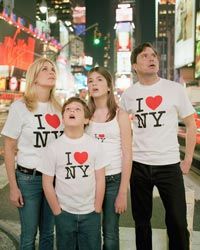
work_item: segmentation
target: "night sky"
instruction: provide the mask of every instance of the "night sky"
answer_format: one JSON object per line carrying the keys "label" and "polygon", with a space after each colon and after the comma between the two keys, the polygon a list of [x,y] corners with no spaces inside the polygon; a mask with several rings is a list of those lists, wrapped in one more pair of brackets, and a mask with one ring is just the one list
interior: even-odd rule
{"label": "night sky", "polygon": [[[118,2],[118,0],[86,0],[86,21],[87,27],[88,27],[95,23],[99,23],[99,29],[102,34],[102,39],[109,31],[111,34],[111,41],[112,41],[111,45],[113,44],[114,34],[115,14],[115,10],[117,6]],[[103,43],[99,46],[97,46],[93,45],[93,39],[94,29],[92,29],[87,32],[86,33],[86,37],[85,46],[86,54],[94,57],[94,63],[97,63],[102,66],[103,64],[103,49],[104,45]],[[111,46],[111,56],[114,52],[114,46]]]}

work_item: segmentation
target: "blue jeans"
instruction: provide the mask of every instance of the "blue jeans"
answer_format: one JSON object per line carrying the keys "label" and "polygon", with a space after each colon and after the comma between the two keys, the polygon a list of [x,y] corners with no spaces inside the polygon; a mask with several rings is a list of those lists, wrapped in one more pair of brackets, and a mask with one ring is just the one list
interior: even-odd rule
{"label": "blue jeans", "polygon": [[158,190],[165,209],[165,220],[167,228],[167,232],[169,237],[169,250],[189,250],[189,233],[187,229],[186,210],[185,192],[182,173],[180,168],[180,164],[178,163],[168,165],[156,166],[148,165],[137,162],[133,162],[133,165],[130,185],[131,189],[131,193],[132,211],[135,222],[136,242],[137,250],[152,250],[152,237],[151,222],[152,210],[153,188],[155,185]]}
{"label": "blue jeans", "polygon": [[55,216],[56,230],[56,238],[57,250],[77,250],[75,249],[84,250],[101,250],[101,214],[94,212],[87,214],[72,214],[65,211],[62,211],[59,215]]}
{"label": "blue jeans", "polygon": [[118,193],[121,180],[121,174],[118,174],[114,175],[106,176],[106,187],[104,200],[103,205],[103,250],[119,250],[119,214],[115,213],[115,206],[114,206],[116,198]]}
{"label": "blue jeans", "polygon": [[24,206],[18,209],[19,211],[21,225],[20,246],[20,250],[35,250],[35,241],[38,228],[39,228],[39,250],[53,250],[54,228],[54,217],[48,204],[45,198],[42,187],[42,176],[38,176],[25,174],[20,172],[16,169],[16,175],[18,186],[21,191],[24,201]]}

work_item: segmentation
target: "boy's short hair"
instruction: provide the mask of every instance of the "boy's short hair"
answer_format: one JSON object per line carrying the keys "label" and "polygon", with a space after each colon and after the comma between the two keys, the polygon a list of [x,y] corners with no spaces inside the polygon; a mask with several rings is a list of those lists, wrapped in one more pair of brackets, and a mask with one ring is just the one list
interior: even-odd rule
{"label": "boy's short hair", "polygon": [[152,49],[155,53],[157,56],[158,54],[157,52],[151,43],[147,42],[146,42],[142,44],[141,44],[138,46],[132,51],[130,61],[131,59],[131,65],[135,64],[137,60],[137,56],[143,51],[144,51],[144,49],[148,47]]}
{"label": "boy's short hair", "polygon": [[78,97],[74,97],[76,96],[72,97],[71,97],[68,99],[67,100],[63,105],[62,110],[62,117],[65,111],[66,106],[73,102],[75,102],[79,103],[83,106],[85,118],[88,119],[92,118],[91,117],[91,113],[88,107],[88,106],[85,101]]}

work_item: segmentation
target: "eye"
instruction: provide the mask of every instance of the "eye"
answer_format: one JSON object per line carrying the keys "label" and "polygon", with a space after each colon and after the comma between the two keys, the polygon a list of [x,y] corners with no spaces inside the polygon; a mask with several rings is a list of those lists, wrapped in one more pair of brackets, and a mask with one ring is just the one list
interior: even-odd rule
{"label": "eye", "polygon": [[70,110],[69,106],[68,108],[67,106],[65,109],[66,112],[69,112]]}
{"label": "eye", "polygon": [[43,67],[42,70],[42,71],[46,71],[47,69],[47,67]]}
{"label": "eye", "polygon": [[80,108],[76,108],[76,111],[81,111],[81,109]]}

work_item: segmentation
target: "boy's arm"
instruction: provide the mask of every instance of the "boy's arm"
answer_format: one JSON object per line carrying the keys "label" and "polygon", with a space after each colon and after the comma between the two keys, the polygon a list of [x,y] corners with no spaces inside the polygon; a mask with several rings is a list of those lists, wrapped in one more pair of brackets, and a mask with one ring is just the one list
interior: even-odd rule
{"label": "boy's arm", "polygon": [[61,213],[61,209],[59,204],[58,201],[53,184],[54,178],[54,176],[50,176],[43,174],[42,180],[44,192],[47,200],[52,211],[54,215],[57,215]]}
{"label": "boy's arm", "polygon": [[100,213],[102,209],[102,207],[105,191],[105,170],[106,169],[102,168],[95,171],[96,186],[95,199],[95,212]]}

